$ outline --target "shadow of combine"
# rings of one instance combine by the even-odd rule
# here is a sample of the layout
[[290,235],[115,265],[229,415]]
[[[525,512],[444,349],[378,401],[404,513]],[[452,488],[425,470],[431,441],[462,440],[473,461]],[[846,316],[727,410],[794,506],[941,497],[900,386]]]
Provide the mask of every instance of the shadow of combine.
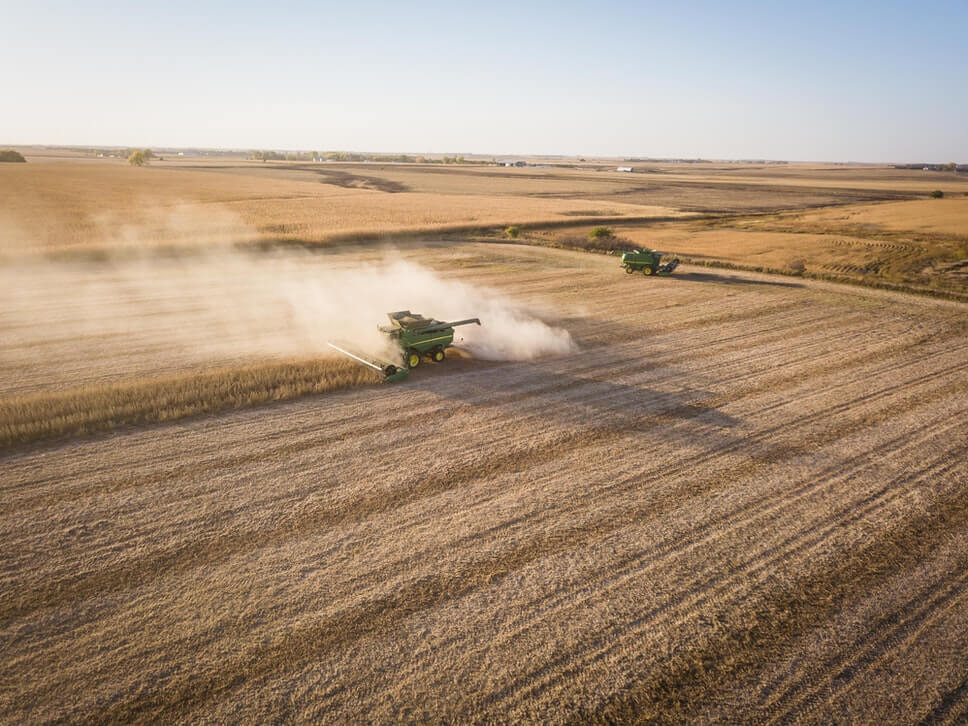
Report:
[[415,388],[465,405],[498,409],[507,413],[509,426],[517,419],[539,419],[556,429],[631,435],[642,434],[654,439],[693,440],[708,445],[719,445],[736,441],[741,434],[732,432],[743,422],[705,402],[715,399],[712,392],[691,388],[675,391],[664,391],[646,384],[622,383],[579,376],[555,370],[550,365],[467,361],[461,366],[463,375],[440,378],[420,377],[407,383]]
[[703,272],[677,272],[671,277],[677,280],[688,282],[717,283],[735,285],[770,286],[774,287],[797,288],[805,287],[804,283],[772,280],[753,279],[745,276],[739,271],[731,275]]

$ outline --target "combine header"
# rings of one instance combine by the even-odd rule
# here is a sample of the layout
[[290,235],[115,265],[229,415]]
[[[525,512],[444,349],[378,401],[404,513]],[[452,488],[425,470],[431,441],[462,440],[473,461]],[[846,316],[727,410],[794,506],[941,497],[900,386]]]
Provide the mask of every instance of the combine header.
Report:
[[400,381],[406,378],[409,372],[408,368],[390,363],[379,359],[354,352],[343,346],[329,342],[328,345],[332,348],[363,365],[380,372],[384,375],[384,382],[395,382]]
[[411,368],[417,367],[423,357],[438,363],[445,359],[445,349],[453,344],[455,327],[472,323],[481,324],[478,318],[468,319],[452,322],[443,322],[404,310],[387,314],[392,325],[378,327],[399,349],[404,361],[402,365],[352,350],[344,344],[327,343],[330,347],[363,365],[383,373],[385,381],[390,382],[400,381],[406,378]]
[[622,265],[628,274],[638,271],[647,276],[656,275],[670,275],[679,264],[679,259],[675,258],[664,264],[660,264],[662,253],[654,250],[644,249],[637,249],[622,254]]

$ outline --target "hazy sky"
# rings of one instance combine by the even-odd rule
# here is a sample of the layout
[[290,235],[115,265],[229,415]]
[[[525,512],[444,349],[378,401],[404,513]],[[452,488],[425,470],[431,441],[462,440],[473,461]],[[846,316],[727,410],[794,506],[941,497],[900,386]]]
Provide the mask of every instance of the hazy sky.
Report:
[[266,2],[230,1],[105,2],[0,0],[4,29],[0,52],[0,143],[171,146],[510,154],[630,155],[860,161],[968,161],[968,0],[945,2],[565,2],[405,2]]

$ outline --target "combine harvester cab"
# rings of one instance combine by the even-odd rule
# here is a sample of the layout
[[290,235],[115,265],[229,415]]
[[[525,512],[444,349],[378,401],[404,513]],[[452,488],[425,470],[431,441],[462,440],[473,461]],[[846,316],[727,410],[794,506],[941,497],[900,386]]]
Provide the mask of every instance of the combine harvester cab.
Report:
[[636,249],[630,252],[623,253],[621,259],[623,268],[629,275],[639,270],[644,276],[659,275],[671,275],[679,264],[679,259],[675,258],[665,264],[661,264],[662,253],[654,250],[644,249]]
[[388,326],[378,326],[380,330],[391,338],[400,348],[408,369],[418,366],[422,358],[426,357],[436,362],[442,362],[445,358],[445,349],[452,345],[454,338],[454,327],[472,323],[481,324],[478,318],[449,322],[439,321],[405,310],[387,314],[392,324]]

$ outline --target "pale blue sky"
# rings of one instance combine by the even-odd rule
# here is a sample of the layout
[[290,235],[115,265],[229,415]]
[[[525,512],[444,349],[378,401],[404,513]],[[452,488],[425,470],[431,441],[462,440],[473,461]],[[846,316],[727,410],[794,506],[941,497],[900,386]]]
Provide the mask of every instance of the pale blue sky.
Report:
[[509,154],[551,154],[855,161],[968,161],[968,2],[619,2],[341,2],[89,2],[0,0],[4,39],[0,47],[0,143],[171,146]]

